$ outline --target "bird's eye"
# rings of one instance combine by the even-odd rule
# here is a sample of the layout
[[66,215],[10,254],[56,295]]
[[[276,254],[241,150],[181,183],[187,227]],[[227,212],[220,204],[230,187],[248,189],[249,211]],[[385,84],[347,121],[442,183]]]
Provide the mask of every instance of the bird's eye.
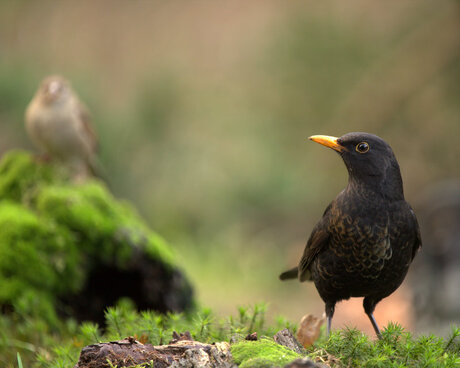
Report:
[[362,142],[356,145],[356,151],[360,153],[364,153],[368,152],[370,147],[369,146],[367,142]]

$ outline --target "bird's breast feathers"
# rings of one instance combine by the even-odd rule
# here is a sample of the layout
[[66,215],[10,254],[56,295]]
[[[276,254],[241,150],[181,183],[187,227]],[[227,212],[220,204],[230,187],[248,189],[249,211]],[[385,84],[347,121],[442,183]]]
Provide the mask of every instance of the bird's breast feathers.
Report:
[[73,156],[77,155],[87,156],[91,150],[87,137],[87,133],[83,128],[80,118],[77,114],[74,101],[70,99],[66,104],[43,105],[37,106],[33,103],[27,113],[27,127],[30,134],[39,145],[43,147],[45,151],[52,152],[58,156]]
[[340,208],[334,207],[331,210],[331,214],[328,231],[330,235],[330,240],[329,249],[341,262],[346,271],[350,273],[359,273],[366,277],[372,278],[377,276],[379,272],[383,269],[387,261],[391,259],[393,252],[390,230],[389,229],[393,227],[390,221],[390,215],[385,211],[374,211],[363,216],[359,211],[351,211],[343,212]]

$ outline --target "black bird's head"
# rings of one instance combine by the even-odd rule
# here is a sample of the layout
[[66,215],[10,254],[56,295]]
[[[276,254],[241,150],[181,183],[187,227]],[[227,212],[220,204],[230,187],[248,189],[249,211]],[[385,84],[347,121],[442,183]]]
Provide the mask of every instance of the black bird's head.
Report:
[[363,186],[385,197],[393,199],[404,199],[402,181],[399,166],[391,147],[382,139],[375,135],[367,133],[357,132],[352,133],[348,133],[338,138],[330,136],[317,135],[309,137],[309,139],[335,150],[340,154],[349,172],[349,185],[353,188],[359,188]]

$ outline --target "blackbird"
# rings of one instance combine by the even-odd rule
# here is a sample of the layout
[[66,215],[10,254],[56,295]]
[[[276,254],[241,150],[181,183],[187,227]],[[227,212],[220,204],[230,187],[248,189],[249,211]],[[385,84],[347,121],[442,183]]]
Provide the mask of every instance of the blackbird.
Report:
[[281,274],[280,280],[297,278],[301,281],[313,281],[325,305],[327,320],[327,334],[329,335],[336,302],[354,297],[364,297],[363,308],[371,322],[377,336],[381,337],[380,331],[373,315],[377,303],[395,291],[401,284],[416,253],[421,246],[421,239],[417,219],[411,207],[404,199],[403,186],[399,165],[391,148],[384,140],[372,134],[357,132],[346,134],[339,138],[328,136],[316,135],[308,138],[338,152],[346,165],[349,175],[348,184],[327,207],[321,219],[313,229],[298,266]]

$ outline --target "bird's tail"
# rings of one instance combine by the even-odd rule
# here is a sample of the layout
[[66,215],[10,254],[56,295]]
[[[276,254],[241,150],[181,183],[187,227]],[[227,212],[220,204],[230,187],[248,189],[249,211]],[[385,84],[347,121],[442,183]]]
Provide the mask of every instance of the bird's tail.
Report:
[[280,280],[285,280],[298,278],[298,268],[297,266],[293,268],[280,274],[279,277]]

